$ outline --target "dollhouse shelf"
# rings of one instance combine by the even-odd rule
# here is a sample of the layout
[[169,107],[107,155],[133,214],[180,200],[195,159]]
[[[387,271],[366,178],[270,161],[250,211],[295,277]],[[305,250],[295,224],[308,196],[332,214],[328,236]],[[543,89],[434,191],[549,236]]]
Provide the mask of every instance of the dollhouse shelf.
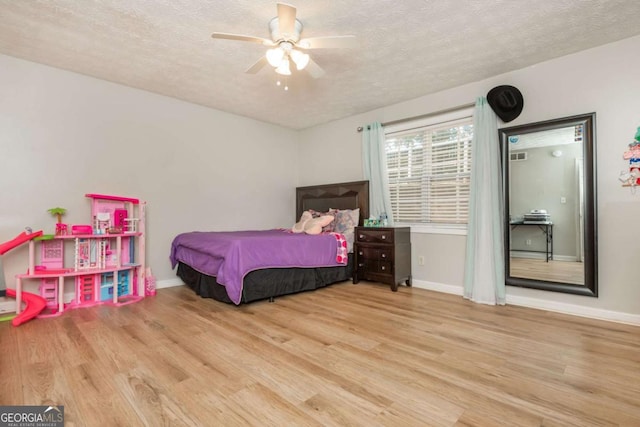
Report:
[[28,279],[64,277],[72,277],[85,275],[90,274],[97,274],[108,273],[116,271],[124,271],[129,270],[133,268],[137,268],[141,266],[141,264],[127,264],[120,267],[111,267],[103,269],[85,269],[76,271],[75,272],[73,268],[67,269],[71,271],[63,273],[60,272],[52,273],[41,272],[32,274],[20,274],[15,277],[23,279]]
[[[91,201],[91,225],[72,226],[71,229],[93,230],[93,234],[60,234],[39,240],[35,239],[29,241],[29,266],[26,274],[16,274],[16,312],[20,314],[22,302],[23,281],[39,281],[40,296],[46,300],[48,312],[37,317],[47,317],[61,314],[67,309],[106,303],[116,305],[122,305],[137,301],[145,297],[145,202],[134,198],[95,194],[85,194]],[[65,253],[73,251],[73,264],[68,266],[65,262]],[[72,301],[65,303],[65,290],[69,291],[74,290]],[[112,228],[123,232],[110,234]]]
[[142,236],[142,233],[138,232],[134,232],[130,233],[110,234],[89,234],[67,235],[55,236],[54,239],[73,239],[77,238],[92,239],[100,239],[121,237]]
[[84,196],[89,197],[95,200],[95,199],[115,201],[120,202],[128,202],[136,205],[140,203],[140,200],[136,198],[132,198],[117,196],[97,194],[96,194],[91,193]]

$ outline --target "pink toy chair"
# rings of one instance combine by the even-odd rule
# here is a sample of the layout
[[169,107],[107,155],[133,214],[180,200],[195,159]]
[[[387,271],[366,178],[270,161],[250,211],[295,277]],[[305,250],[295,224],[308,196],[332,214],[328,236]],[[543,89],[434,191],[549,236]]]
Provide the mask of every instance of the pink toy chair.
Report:
[[67,228],[67,224],[57,223],[56,225],[55,234],[58,235],[67,235],[68,231]]

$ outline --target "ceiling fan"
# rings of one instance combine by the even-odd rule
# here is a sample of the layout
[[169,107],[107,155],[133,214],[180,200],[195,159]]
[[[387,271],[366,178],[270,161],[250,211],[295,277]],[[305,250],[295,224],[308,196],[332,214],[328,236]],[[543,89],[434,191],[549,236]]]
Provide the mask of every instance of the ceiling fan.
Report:
[[325,74],[324,70],[305,53],[306,50],[328,48],[349,48],[357,46],[355,36],[350,35],[342,36],[333,36],[306,38],[301,38],[303,24],[296,17],[296,7],[283,3],[277,3],[277,16],[268,23],[271,39],[253,36],[214,32],[211,36],[216,39],[223,39],[245,41],[259,43],[270,48],[263,57],[248,69],[246,73],[255,74],[261,70],[267,63],[274,67],[277,73],[286,76],[291,75],[291,61],[298,70],[306,69],[312,77],[318,78]]

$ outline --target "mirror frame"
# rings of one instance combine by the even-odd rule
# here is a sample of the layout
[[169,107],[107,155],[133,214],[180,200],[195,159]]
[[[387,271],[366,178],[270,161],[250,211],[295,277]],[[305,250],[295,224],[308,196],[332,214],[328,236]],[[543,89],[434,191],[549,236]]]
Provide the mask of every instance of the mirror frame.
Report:
[[[597,225],[596,178],[596,164],[595,113],[579,115],[498,129],[499,136],[501,143],[503,188],[504,194],[504,229],[505,277],[506,285],[550,291],[597,297],[598,293],[597,266]],[[511,228],[510,224],[509,175],[509,145],[508,141],[510,136],[542,131],[571,126],[579,125],[583,124],[584,194],[584,285],[579,285],[514,277],[510,276],[510,240]]]

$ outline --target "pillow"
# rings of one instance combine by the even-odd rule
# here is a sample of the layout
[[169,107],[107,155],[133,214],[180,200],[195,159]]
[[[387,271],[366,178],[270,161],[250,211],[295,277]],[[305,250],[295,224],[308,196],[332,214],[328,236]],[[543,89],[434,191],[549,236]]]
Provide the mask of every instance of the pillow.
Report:
[[304,231],[306,234],[315,235],[319,234],[323,232],[323,228],[333,221],[334,217],[330,215],[322,216],[308,220],[304,225]]
[[359,208],[353,210],[349,209],[342,210],[334,209],[329,210],[335,214],[334,228],[334,232],[343,234],[347,242],[348,252],[352,252],[353,248],[355,229],[359,222]]
[[306,223],[310,220],[312,219],[312,214],[308,211],[304,211],[306,212],[303,212],[300,219],[292,228],[292,232],[295,233],[300,233],[304,232],[304,228]]
[[339,233],[343,233],[343,232],[356,227],[359,221],[359,208],[354,210],[348,209],[342,210],[336,209],[332,209],[329,211],[335,215],[334,230]]
[[330,215],[333,219],[329,224],[323,227],[322,232],[334,232],[334,230],[335,212],[331,210],[327,212],[320,212],[313,210],[309,210],[313,218],[318,218],[318,217]]

